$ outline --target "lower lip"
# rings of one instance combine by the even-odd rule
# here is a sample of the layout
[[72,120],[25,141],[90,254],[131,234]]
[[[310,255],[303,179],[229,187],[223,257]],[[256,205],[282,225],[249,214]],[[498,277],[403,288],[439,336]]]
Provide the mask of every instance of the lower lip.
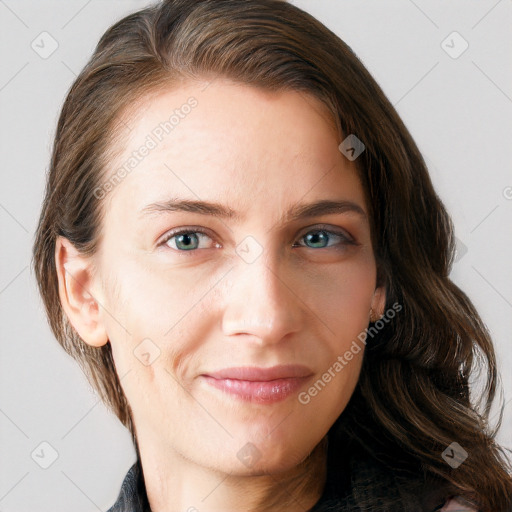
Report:
[[299,389],[309,377],[293,378],[286,378],[267,381],[252,381],[233,379],[217,379],[203,374],[204,380],[210,385],[225,392],[245,401],[251,402],[268,404],[284,400]]

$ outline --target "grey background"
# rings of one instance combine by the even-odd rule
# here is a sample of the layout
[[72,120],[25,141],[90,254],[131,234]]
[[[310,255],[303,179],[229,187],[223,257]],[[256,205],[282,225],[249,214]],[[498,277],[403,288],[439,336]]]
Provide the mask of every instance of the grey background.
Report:
[[[104,511],[115,501],[123,478],[136,456],[128,433],[93,393],[75,362],[66,355],[51,334],[30,268],[30,251],[42,197],[51,144],[59,109],[70,84],[90,55],[101,34],[117,19],[148,4],[144,1],[69,0],[51,1],[0,0],[0,26],[1,48],[0,89],[2,177],[0,193],[1,258],[0,277],[1,330],[0,445],[0,512]],[[509,369],[512,362],[512,174],[511,170],[512,134],[512,1],[443,1],[297,0],[293,3],[315,15],[354,49],[395,105],[426,158],[436,188],[453,217],[461,249],[451,277],[473,300],[494,337],[507,405],[498,441],[512,449],[512,379]],[[48,52],[53,42],[41,32],[47,31],[59,46],[45,59],[30,45]],[[59,456],[47,470],[34,461],[49,462],[52,450],[41,443],[48,442]]]

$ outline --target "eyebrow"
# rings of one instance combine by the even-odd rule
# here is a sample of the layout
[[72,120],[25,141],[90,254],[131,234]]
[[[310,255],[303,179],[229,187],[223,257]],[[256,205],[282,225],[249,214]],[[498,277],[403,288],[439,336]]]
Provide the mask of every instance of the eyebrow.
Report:
[[[186,212],[206,215],[238,222],[242,220],[243,216],[231,208],[218,203],[206,201],[172,198],[166,201],[153,203],[146,206],[140,210],[140,215],[174,212]],[[356,213],[367,220],[367,215],[363,208],[356,203],[346,200],[320,200],[312,203],[299,203],[292,206],[285,216],[285,222],[298,221],[317,216],[350,212]]]

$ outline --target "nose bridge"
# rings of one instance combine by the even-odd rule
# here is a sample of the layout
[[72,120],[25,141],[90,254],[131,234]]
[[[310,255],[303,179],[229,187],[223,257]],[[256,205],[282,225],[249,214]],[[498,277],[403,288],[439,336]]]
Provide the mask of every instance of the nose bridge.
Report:
[[300,301],[292,291],[288,273],[285,268],[285,264],[275,253],[268,250],[263,250],[255,259],[247,258],[248,252],[242,252],[240,258],[236,263],[230,279],[226,308],[224,313],[223,324],[225,334],[236,334],[243,333],[252,335],[267,343],[276,342],[287,334],[299,329],[300,313]]

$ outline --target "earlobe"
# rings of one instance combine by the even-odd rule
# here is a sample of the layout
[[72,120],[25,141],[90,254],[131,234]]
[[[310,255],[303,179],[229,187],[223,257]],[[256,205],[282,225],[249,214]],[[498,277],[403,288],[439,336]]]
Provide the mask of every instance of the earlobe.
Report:
[[59,236],[56,241],[55,254],[55,261],[58,279],[60,300],[63,308],[70,322],[84,342],[95,347],[101,347],[109,341],[102,319],[99,298],[92,292],[93,284],[92,266],[90,259],[81,254],[66,237]]

